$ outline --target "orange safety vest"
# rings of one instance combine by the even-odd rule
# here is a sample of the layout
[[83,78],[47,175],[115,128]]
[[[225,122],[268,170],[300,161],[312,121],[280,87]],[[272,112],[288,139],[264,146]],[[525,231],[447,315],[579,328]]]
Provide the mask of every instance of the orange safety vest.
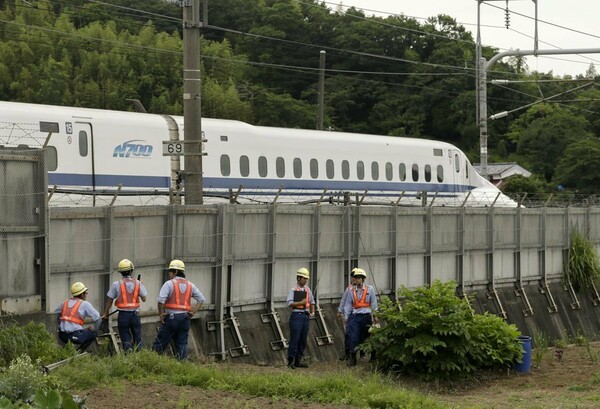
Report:
[[75,305],[70,308],[67,306],[70,300],[66,300],[63,304],[60,320],[63,321],[67,321],[71,322],[75,324],[84,325],[84,318],[78,311],[79,307],[83,301],[82,299],[78,299],[75,304]]
[[[166,300],[165,307],[169,309],[188,311],[192,310],[191,309],[191,301],[192,285],[187,279],[181,280],[172,279],[173,286],[173,290],[168,299]],[[185,293],[181,293],[178,283],[184,283],[187,285]]]
[[309,299],[310,289],[307,287],[301,288],[297,286],[295,287],[295,291],[306,291],[305,306],[299,307],[295,307],[298,308],[303,308],[308,310],[310,307],[310,297]]
[[357,309],[364,308],[369,308],[370,306],[370,302],[366,302],[366,300],[368,292],[368,286],[363,287],[363,293],[360,300],[358,299],[357,294],[357,290],[355,287],[353,290],[353,308]]
[[[125,278],[120,280],[120,293],[117,299],[115,304],[117,308],[131,309],[140,307],[139,296],[140,286],[140,282],[137,280],[134,281],[134,289],[132,294],[128,293],[125,282]],[[129,281],[134,279],[128,279]]]

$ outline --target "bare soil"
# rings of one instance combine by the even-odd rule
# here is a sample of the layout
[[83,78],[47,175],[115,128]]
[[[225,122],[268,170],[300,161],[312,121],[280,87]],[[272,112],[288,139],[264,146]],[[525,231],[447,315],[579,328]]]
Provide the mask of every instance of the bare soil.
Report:
[[[533,359],[530,374],[518,374],[513,371],[505,371],[501,373],[481,373],[473,380],[468,381],[437,383],[426,383],[400,377],[397,381],[399,387],[421,392],[453,408],[565,408],[600,408],[600,343],[589,346],[569,346],[560,354],[554,349],[548,349],[542,359]],[[346,405],[331,405],[313,404],[291,399],[258,398],[234,392],[224,392],[191,387],[179,387],[170,385],[125,383],[116,389],[97,388],[81,392],[87,397],[86,404],[89,409],[118,408],[122,409],[157,408],[163,409],[202,408],[254,409],[263,408],[314,409],[323,408],[352,408]],[[347,369],[342,362],[314,363],[309,369],[296,369],[321,375],[326,372],[357,371],[372,370],[370,363],[360,362],[357,368]],[[284,372],[290,370],[284,367],[255,367],[256,371]],[[248,366],[243,364],[243,370],[247,372]]]

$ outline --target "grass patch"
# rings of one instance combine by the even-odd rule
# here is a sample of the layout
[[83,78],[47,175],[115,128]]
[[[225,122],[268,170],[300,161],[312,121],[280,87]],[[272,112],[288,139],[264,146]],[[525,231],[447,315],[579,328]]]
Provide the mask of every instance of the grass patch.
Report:
[[342,404],[372,408],[446,408],[447,406],[419,393],[407,390],[394,383],[391,378],[375,373],[360,374],[349,371],[321,376],[289,371],[274,370],[268,373],[252,367],[232,369],[218,364],[205,364],[201,365],[191,362],[180,362],[153,352],[144,350],[134,354],[124,354],[116,357],[104,358],[92,356],[79,359],[76,363],[68,364],[52,373],[64,384],[75,389],[85,390],[94,387],[116,387],[123,379],[139,383],[163,383],[181,386],[185,385],[220,391],[233,391],[255,397],[264,397],[272,399],[296,399],[308,402],[327,404]]

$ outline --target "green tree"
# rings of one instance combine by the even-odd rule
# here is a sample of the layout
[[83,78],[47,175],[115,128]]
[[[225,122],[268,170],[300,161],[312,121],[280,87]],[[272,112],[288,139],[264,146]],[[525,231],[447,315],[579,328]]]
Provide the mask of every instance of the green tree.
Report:
[[547,182],[552,181],[556,165],[562,156],[566,148],[573,142],[591,136],[589,122],[584,118],[556,105],[548,104],[539,104],[532,107],[510,126],[509,138],[517,141],[517,154],[524,159],[524,165],[544,177]]
[[576,190],[582,193],[600,193],[600,140],[596,137],[588,137],[574,142],[567,147],[559,161],[555,172],[554,181],[568,188]]
[[500,188],[503,193],[508,194],[528,193],[530,195],[535,195],[537,196],[543,194],[546,190],[546,183],[538,177],[534,175],[527,177],[520,175],[515,175],[504,180]]

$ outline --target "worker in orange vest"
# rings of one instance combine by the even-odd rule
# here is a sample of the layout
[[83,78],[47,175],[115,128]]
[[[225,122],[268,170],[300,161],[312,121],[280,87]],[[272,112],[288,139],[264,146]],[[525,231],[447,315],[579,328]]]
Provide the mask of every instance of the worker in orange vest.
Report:
[[348,342],[347,347],[350,353],[349,366],[355,366],[357,363],[356,354],[358,345],[368,338],[369,334],[369,329],[373,322],[378,323],[380,318],[373,316],[373,312],[376,311],[378,306],[376,293],[373,287],[365,284],[366,272],[360,268],[354,269],[355,286],[345,301],[343,309],[345,318],[347,322],[345,338]]
[[[173,339],[175,344],[177,358],[183,360],[187,358],[187,353],[188,336],[191,325],[191,319],[196,312],[200,309],[206,300],[204,296],[195,285],[185,278],[185,264],[180,260],[172,260],[168,268],[169,280],[164,283],[159,293],[158,302],[158,309],[161,321],[161,325],[152,346],[153,350],[161,353],[165,351],[170,341]],[[193,297],[197,301],[193,306],[191,302]]]
[[288,367],[293,369],[296,368],[305,368],[309,366],[302,359],[307,343],[307,339],[309,327],[309,318],[315,315],[315,301],[312,292],[306,284],[311,276],[307,268],[300,268],[296,273],[296,286],[290,289],[287,299],[287,303],[291,310],[289,321],[290,331],[290,336],[288,348]]
[[[57,315],[58,333],[59,339],[66,344],[69,342],[78,345],[79,352],[84,352],[97,337],[97,331],[101,321],[99,312],[86,300],[88,292],[88,288],[81,282],[76,282],[71,287],[71,298],[65,301],[54,310]],[[89,316],[94,323],[84,328],[84,320]]]
[[121,273],[122,279],[113,282],[108,292],[102,319],[108,319],[110,309],[114,303],[118,311],[118,329],[122,347],[125,352],[134,350],[138,350],[142,348],[140,309],[140,300],[145,303],[147,295],[147,291],[143,284],[138,280],[133,278],[134,264],[128,259],[122,259],[117,266],[117,272]]

